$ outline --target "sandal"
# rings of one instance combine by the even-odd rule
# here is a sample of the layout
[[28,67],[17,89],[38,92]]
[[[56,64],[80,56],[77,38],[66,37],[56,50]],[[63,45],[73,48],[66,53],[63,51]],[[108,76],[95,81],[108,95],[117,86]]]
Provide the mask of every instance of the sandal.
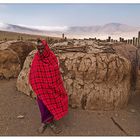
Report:
[[43,133],[45,129],[46,129],[48,124],[44,123],[42,123],[38,130],[39,133]]
[[48,125],[55,134],[58,134],[62,132],[62,131],[54,122],[54,121],[48,124]]

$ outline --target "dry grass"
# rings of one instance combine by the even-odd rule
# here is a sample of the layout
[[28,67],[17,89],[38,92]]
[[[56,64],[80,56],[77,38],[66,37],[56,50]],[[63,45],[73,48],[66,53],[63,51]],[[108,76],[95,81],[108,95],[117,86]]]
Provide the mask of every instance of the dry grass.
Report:
[[34,35],[22,33],[11,32],[5,31],[0,31],[0,41],[16,40],[25,40],[32,41],[36,41],[37,38],[49,40],[56,40],[57,41],[61,39],[62,38],[56,37],[44,36],[38,35]]

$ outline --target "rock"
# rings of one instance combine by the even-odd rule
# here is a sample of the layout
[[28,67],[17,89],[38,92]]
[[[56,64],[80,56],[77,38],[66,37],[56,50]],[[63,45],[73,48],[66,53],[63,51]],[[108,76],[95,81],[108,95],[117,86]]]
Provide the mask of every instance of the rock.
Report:
[[[98,48],[94,48],[95,44],[93,44],[92,52],[89,51],[84,53],[84,52],[65,51],[60,53],[57,53],[57,57],[60,63],[60,68],[64,82],[64,85],[68,93],[69,97],[69,105],[74,108],[80,108],[90,110],[112,110],[125,107],[127,105],[130,94],[130,88],[131,66],[131,62],[123,56],[115,52],[112,48],[108,46],[106,50],[104,46],[97,46]],[[33,56],[35,52],[33,51],[27,57],[22,70],[19,75],[17,82],[17,86],[18,90],[32,97],[36,97],[30,86],[28,82],[28,74],[30,66]],[[88,51],[88,45],[85,50]],[[81,47],[75,49],[80,49],[81,51]]]
[[115,113],[115,117],[118,117],[118,115],[119,114]]
[[127,120],[123,118],[120,120],[125,121]]
[[23,115],[19,115],[18,114],[17,119],[24,119],[24,116]]
[[135,113],[137,111],[134,109],[130,109],[130,112]]

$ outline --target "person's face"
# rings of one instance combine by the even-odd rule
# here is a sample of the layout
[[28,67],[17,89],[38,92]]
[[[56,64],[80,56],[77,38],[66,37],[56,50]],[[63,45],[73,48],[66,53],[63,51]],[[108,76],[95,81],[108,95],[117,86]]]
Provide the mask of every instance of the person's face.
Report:
[[37,48],[40,54],[42,54],[44,50],[45,47],[42,42],[38,42],[37,44]]

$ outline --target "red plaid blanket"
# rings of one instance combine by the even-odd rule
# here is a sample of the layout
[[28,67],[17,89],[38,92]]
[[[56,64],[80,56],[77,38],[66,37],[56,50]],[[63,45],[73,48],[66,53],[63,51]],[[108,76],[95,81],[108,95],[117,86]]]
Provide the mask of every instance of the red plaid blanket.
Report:
[[68,110],[68,96],[63,84],[63,82],[59,68],[58,61],[55,55],[49,48],[46,42],[46,41],[43,40],[42,42],[45,46],[45,48],[42,55],[39,54],[39,52],[36,53],[33,59],[29,74],[29,83],[31,84],[32,88],[36,94],[43,102],[47,107],[49,111],[53,114],[55,119],[58,120],[62,118],[63,116],[67,114]]

